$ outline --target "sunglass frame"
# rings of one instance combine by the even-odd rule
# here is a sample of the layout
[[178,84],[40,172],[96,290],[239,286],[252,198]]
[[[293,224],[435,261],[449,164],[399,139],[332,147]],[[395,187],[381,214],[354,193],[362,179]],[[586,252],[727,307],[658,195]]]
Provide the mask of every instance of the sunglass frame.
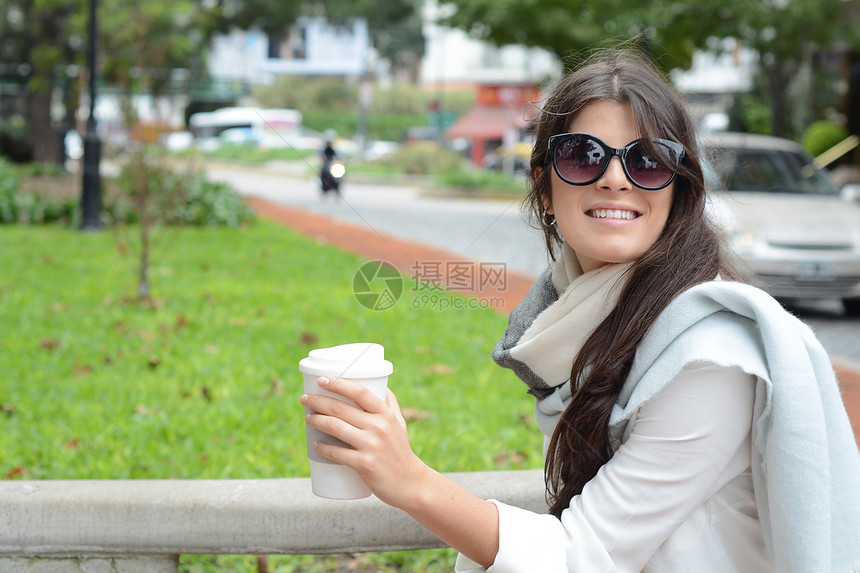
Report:
[[[672,151],[677,156],[677,163],[673,166],[663,165],[670,168],[671,174],[666,182],[658,186],[643,186],[633,178],[628,170],[627,161],[628,152],[638,145],[647,145],[645,138],[636,139],[622,148],[614,148],[608,145],[599,138],[590,134],[577,132],[552,135],[548,141],[548,150],[553,167],[557,175],[566,183],[577,186],[591,185],[602,177],[613,157],[618,156],[622,164],[623,170],[627,179],[638,188],[655,191],[665,188],[673,182],[677,173],[677,169],[684,157],[684,149],[682,145],[676,142],[660,138],[650,138],[651,143],[664,145]],[[558,166],[557,159],[558,147],[565,141],[577,136],[585,137],[594,141],[602,148],[606,155],[596,176],[586,182],[577,182],[570,180],[564,176]]]

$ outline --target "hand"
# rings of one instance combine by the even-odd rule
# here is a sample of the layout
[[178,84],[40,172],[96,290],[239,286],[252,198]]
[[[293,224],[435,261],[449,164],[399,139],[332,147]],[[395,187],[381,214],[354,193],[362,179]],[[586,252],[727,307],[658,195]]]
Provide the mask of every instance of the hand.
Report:
[[411,501],[412,492],[420,491],[421,484],[431,470],[414,454],[409,443],[406,423],[394,394],[389,388],[384,402],[362,385],[343,379],[331,380],[324,377],[319,379],[320,387],[353,401],[358,407],[333,398],[317,394],[303,395],[300,402],[314,413],[306,417],[307,425],[332,436],[350,445],[352,449],[318,442],[313,446],[320,455],[354,469],[376,496],[389,505],[402,508]]

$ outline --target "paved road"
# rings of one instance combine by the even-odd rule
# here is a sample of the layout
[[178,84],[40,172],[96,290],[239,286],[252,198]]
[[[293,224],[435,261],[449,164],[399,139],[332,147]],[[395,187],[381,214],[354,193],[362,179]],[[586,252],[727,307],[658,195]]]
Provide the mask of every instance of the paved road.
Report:
[[464,260],[506,263],[509,268],[537,276],[546,266],[547,262],[542,236],[526,224],[520,211],[519,201],[515,199],[481,201],[468,199],[429,197],[417,187],[389,186],[348,182],[344,185],[342,199],[320,197],[317,180],[302,176],[290,176],[289,172],[257,171],[223,167],[209,167],[209,177],[230,182],[242,193],[255,195],[280,203],[308,210],[364,226],[377,232],[439,247],[464,256]]
[[[463,255],[465,261],[475,260],[494,263],[506,263],[508,267],[535,276],[546,267],[547,261],[541,235],[525,223],[517,200],[495,200],[483,201],[466,199],[430,197],[415,187],[363,184],[346,181],[341,200],[321,198],[315,178],[307,176],[305,167],[292,165],[266,170],[221,166],[209,166],[210,178],[230,182],[241,193],[308,210],[365,226],[377,232],[439,247]],[[860,318],[847,318],[842,315],[841,302],[829,300],[794,306],[790,309],[811,326],[831,355],[841,361],[860,368]]]

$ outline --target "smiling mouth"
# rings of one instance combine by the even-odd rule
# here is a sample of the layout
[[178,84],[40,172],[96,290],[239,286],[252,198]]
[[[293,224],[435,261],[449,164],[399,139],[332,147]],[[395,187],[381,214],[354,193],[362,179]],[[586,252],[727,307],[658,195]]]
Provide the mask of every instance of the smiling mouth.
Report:
[[586,215],[593,218],[604,219],[614,219],[631,220],[640,216],[639,212],[624,210],[602,209],[594,209],[586,212]]

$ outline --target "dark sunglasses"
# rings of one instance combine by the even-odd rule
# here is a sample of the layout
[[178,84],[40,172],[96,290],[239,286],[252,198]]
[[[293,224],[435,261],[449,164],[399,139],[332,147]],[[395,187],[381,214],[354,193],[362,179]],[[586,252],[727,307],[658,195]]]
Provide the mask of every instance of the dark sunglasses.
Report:
[[613,156],[618,156],[621,160],[624,172],[629,181],[643,190],[658,190],[670,185],[676,174],[676,170],[684,156],[684,149],[679,143],[659,138],[652,138],[649,145],[642,139],[635,140],[622,148],[612,148],[595,136],[582,133],[567,133],[550,136],[548,147],[554,169],[560,178],[567,183],[579,186],[592,184],[600,178],[606,170]]

